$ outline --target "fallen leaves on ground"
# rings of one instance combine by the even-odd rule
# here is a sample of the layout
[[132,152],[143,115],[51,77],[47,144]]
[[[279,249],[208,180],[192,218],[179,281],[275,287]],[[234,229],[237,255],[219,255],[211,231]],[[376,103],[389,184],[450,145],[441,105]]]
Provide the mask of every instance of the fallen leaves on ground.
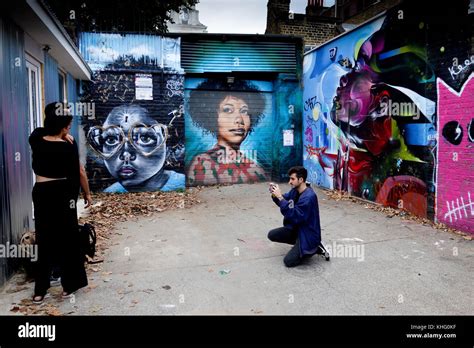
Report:
[[366,209],[369,209],[384,213],[387,218],[392,218],[395,216],[399,216],[403,220],[407,220],[414,221],[420,224],[430,226],[436,229],[441,230],[462,236],[465,240],[472,240],[473,236],[467,233],[450,227],[442,223],[437,223],[429,219],[417,216],[412,214],[406,210],[383,206],[375,202],[368,201],[364,199],[355,196],[351,196],[348,192],[334,190],[330,191],[323,191],[329,199],[340,201],[351,201],[362,205],[363,204]]
[[[117,223],[149,216],[168,210],[189,208],[201,202],[196,198],[203,187],[194,187],[183,192],[148,192],[115,194],[103,193],[93,193],[93,198],[96,203],[86,211],[87,216],[79,218],[79,224],[90,223],[94,226],[97,235],[96,254],[93,260],[89,259],[87,266],[88,273],[102,271],[101,263],[104,259],[105,252],[111,244],[114,234],[124,235],[114,229]],[[34,304],[31,299],[24,299],[18,303],[14,303],[10,311],[14,313],[22,313],[26,315],[63,315],[57,307],[50,303]],[[26,281],[16,283],[16,288],[7,290],[7,293],[13,293],[32,288],[25,285]],[[102,310],[101,306],[96,306],[90,309],[91,314]],[[89,292],[97,286],[92,284],[85,288],[85,292]],[[102,272],[102,276],[112,275],[112,272]],[[51,288],[50,292],[54,299],[55,292]],[[112,279],[108,277],[102,281],[108,282]],[[160,241],[166,243],[166,239]],[[132,287],[133,283],[127,286]]]
[[[58,307],[53,304],[44,302],[41,304],[34,304],[31,299],[22,299],[19,304],[14,304],[10,311],[14,313],[21,313],[25,315],[36,315],[57,316],[62,316],[63,314]],[[47,301],[47,299],[44,300]]]
[[[114,234],[124,234],[113,229],[117,223],[136,219],[140,217],[150,217],[157,213],[174,209],[184,209],[189,208],[199,203],[198,194],[202,189],[201,187],[194,187],[183,192],[159,192],[119,193],[118,194],[102,193],[97,193],[93,194],[93,198],[97,203],[90,207],[87,211],[87,216],[79,218],[80,224],[90,223],[94,226],[97,234],[96,254],[95,258],[103,258],[105,250],[110,246],[110,241]],[[93,271],[97,272],[93,267]]]

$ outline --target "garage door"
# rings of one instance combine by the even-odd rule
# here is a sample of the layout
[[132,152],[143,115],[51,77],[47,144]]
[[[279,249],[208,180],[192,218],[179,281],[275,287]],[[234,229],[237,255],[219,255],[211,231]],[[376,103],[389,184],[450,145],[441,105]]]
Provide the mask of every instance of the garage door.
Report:
[[251,183],[269,181],[271,172],[272,156],[272,130],[274,121],[273,108],[273,83],[268,81],[247,80],[235,78],[231,79],[227,78],[188,78],[185,83],[185,123],[186,155],[185,160],[187,184],[191,186],[202,185]]

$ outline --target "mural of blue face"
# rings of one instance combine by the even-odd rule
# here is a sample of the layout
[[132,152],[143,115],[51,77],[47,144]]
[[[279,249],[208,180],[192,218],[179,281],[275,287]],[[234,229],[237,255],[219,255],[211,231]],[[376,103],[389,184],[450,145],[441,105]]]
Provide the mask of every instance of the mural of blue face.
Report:
[[165,126],[158,123],[149,116],[145,108],[134,105],[126,105],[113,108],[102,127],[93,127],[89,132],[89,141],[104,159],[105,165],[111,175],[121,183],[127,189],[151,190],[160,188],[165,183],[167,178],[163,174],[163,167],[166,157],[166,148],[167,130]]

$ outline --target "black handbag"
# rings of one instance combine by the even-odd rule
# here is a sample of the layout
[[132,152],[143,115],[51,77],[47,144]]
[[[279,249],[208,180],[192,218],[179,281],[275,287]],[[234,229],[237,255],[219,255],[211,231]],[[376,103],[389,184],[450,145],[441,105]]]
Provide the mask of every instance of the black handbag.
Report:
[[78,225],[80,238],[81,253],[90,257],[93,258],[95,254],[96,250],[96,232],[94,227],[90,223],[86,223],[83,225]]

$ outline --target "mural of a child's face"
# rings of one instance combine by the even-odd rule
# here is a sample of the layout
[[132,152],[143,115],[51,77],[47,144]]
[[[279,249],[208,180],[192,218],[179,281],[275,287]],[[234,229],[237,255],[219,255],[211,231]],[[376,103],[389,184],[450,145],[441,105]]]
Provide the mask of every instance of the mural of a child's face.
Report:
[[244,141],[248,134],[251,126],[249,111],[249,108],[246,102],[242,99],[231,96],[227,96],[219,104],[217,124],[218,130],[218,141],[226,143],[230,145],[239,145]]
[[[103,152],[107,155],[114,154],[104,160],[105,164],[111,175],[119,181],[124,186],[138,186],[152,177],[161,170],[164,164],[166,155],[166,138],[162,127],[158,126],[158,122],[149,116],[146,109],[133,105],[131,106],[120,106],[115,108],[111,111],[102,127],[104,141]],[[122,147],[117,152],[117,148],[123,143]],[[126,138],[122,140],[123,134]]]

